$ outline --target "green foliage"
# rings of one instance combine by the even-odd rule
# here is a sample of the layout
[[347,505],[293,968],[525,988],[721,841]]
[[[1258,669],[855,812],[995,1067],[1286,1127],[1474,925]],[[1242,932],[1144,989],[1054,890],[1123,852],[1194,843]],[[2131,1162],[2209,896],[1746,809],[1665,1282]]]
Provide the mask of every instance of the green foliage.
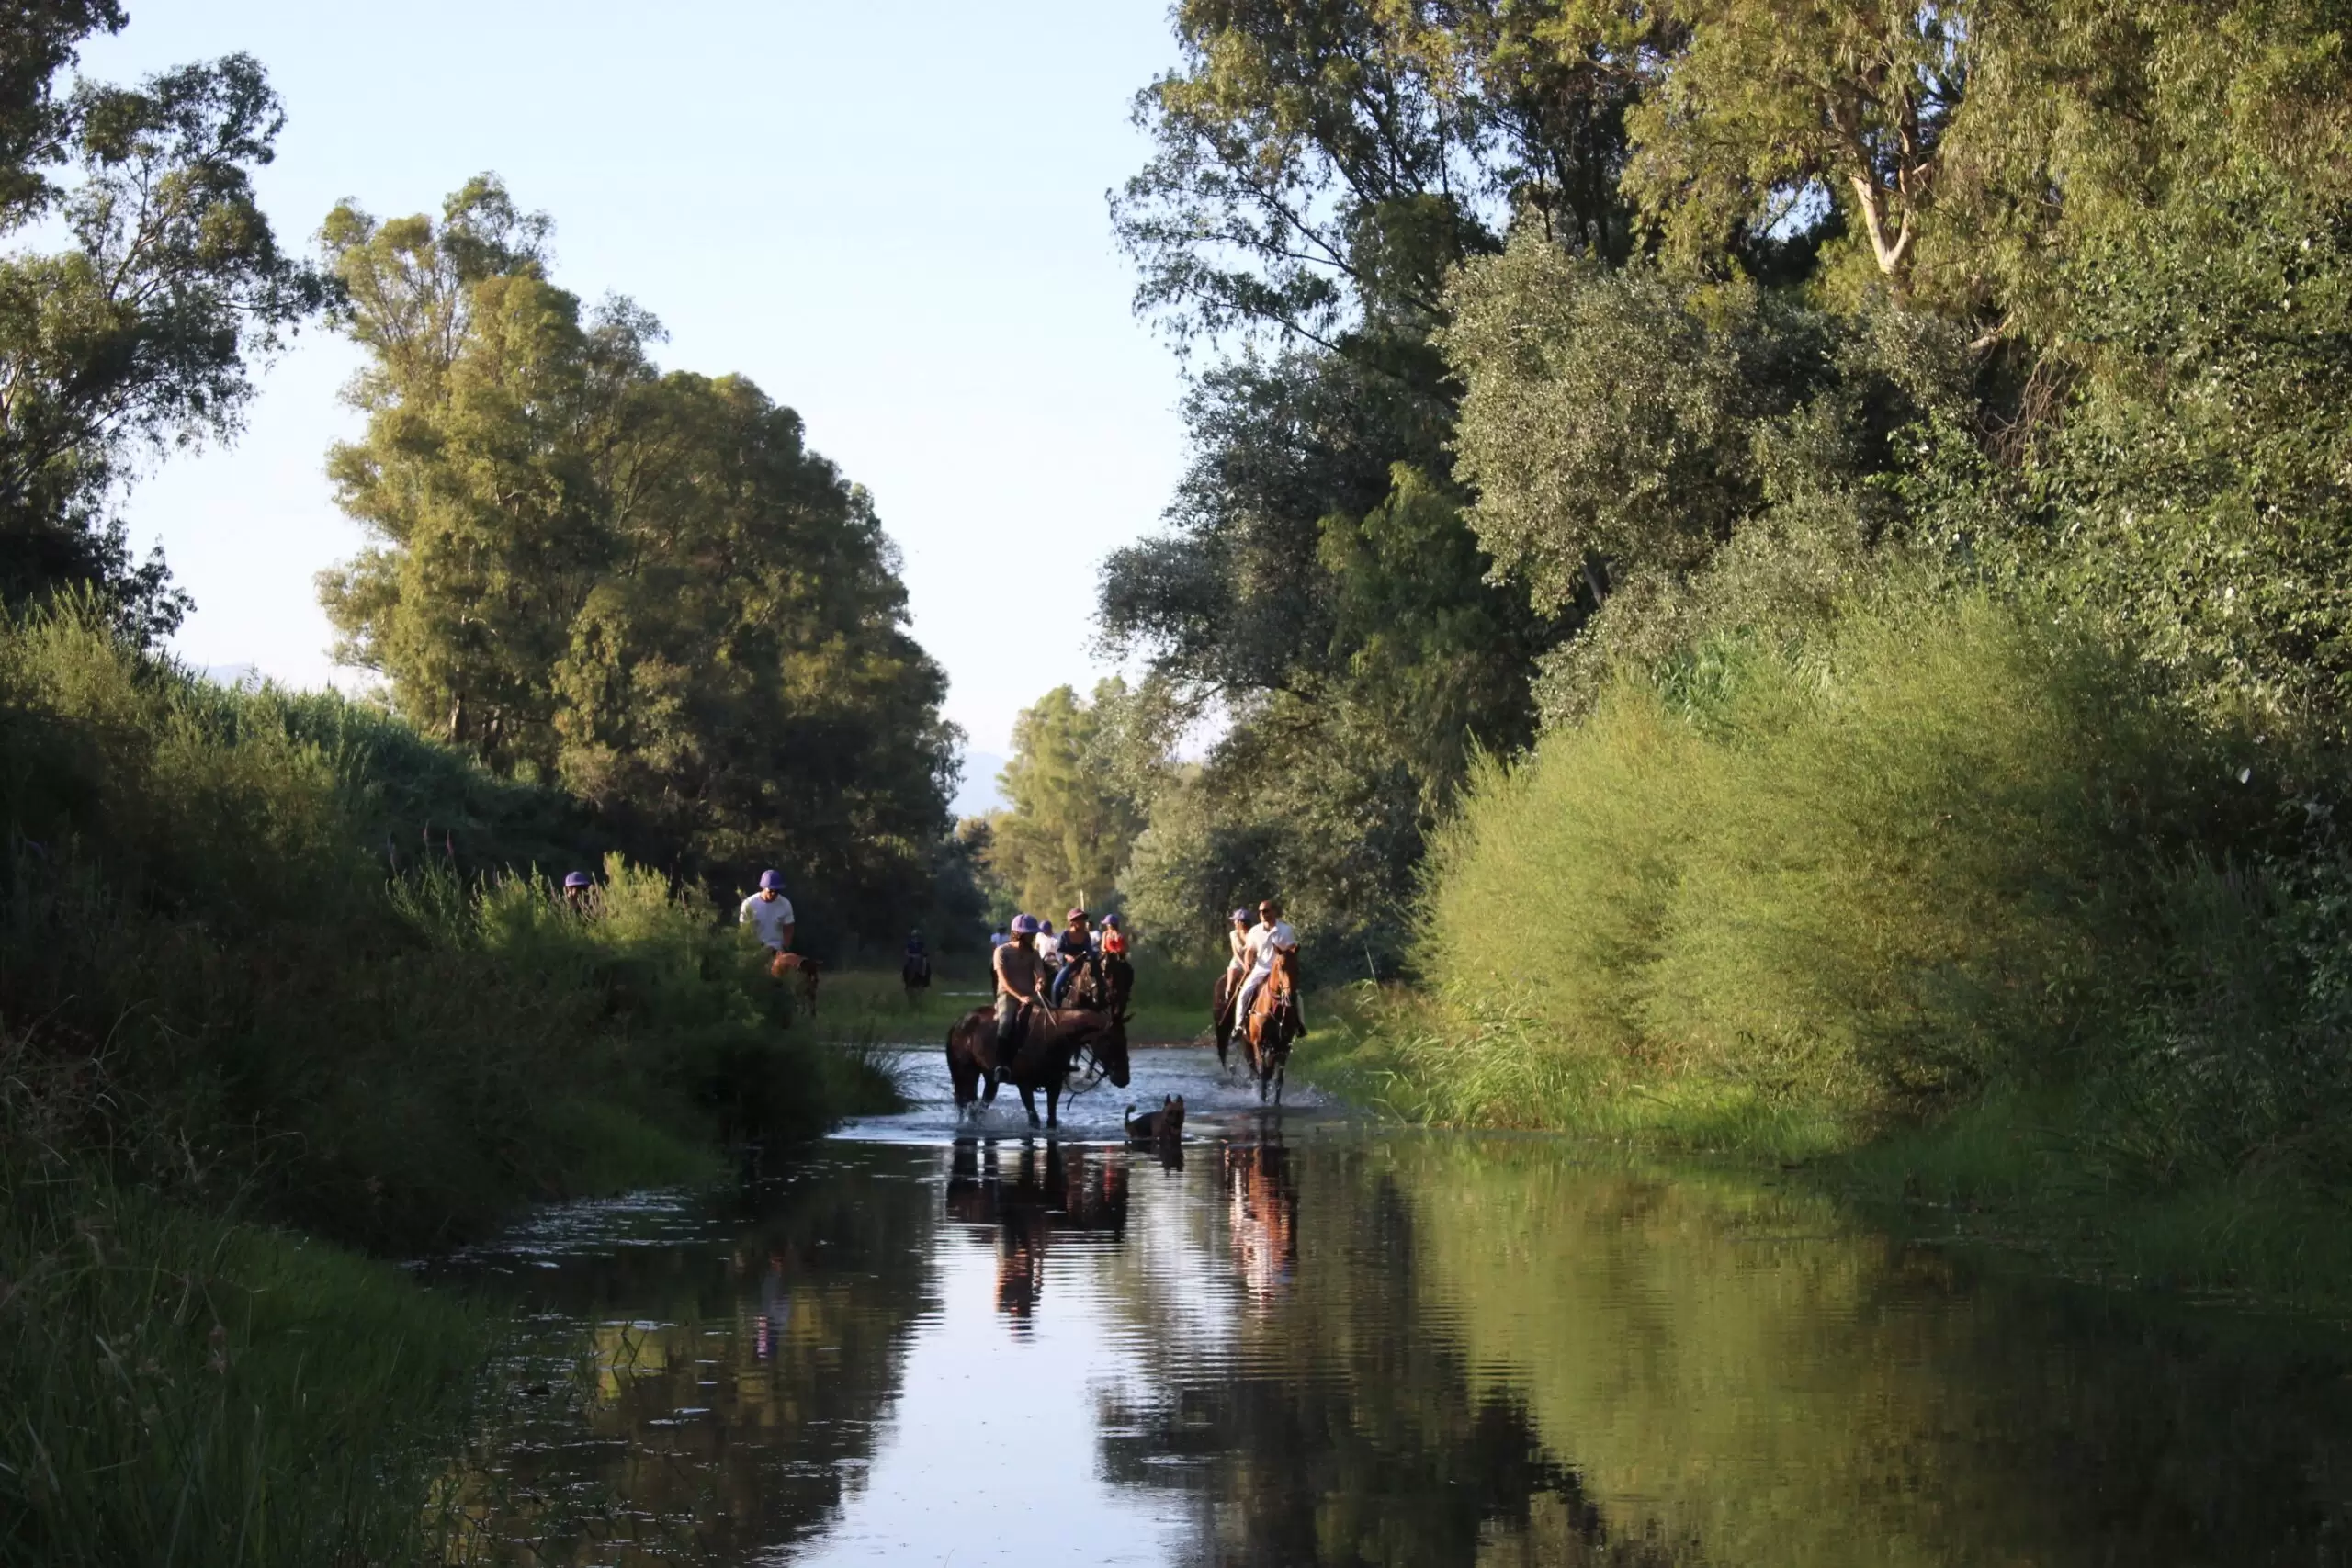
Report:
[[209,1194],[235,1185],[266,1213],[368,1244],[419,1246],[477,1230],[520,1199],[576,1190],[576,1172],[598,1157],[577,1104],[620,1104],[682,1138],[722,1122],[739,1134],[808,1132],[823,1124],[827,1100],[789,1082],[817,1071],[775,1032],[775,987],[701,895],[612,860],[594,919],[567,912],[544,879],[513,875],[482,886],[439,863],[390,881],[370,843],[381,795],[338,753],[299,733],[271,694],[234,695],[145,660],[93,625],[87,611],[32,615],[0,626],[0,728],[8,736],[0,806],[9,828],[0,931],[0,1022],[41,1056],[81,1063],[107,1090],[82,1147],[110,1147],[109,1173]]
[[545,219],[520,213],[497,184],[481,178],[451,197],[438,223],[423,217],[379,222],[346,206],[329,219],[324,239],[346,293],[345,326],[372,355],[352,395],[370,420],[365,440],[337,449],[330,465],[344,505],[380,543],[320,583],[345,660],[387,675],[399,708],[428,734],[474,750],[497,770],[561,783],[645,854],[681,863],[724,887],[775,863],[788,868],[821,945],[904,929],[926,906],[956,736],[938,716],[944,676],[909,636],[896,556],[865,493],[807,447],[799,418],[742,378],[658,373],[648,356],[659,325],[623,300],[590,313],[544,274]]
[[[18,604],[62,584],[101,590],[125,629],[149,642],[175,627],[187,607],[158,557],[136,564],[108,507],[143,452],[232,434],[253,389],[249,360],[322,302],[324,279],[281,252],[251,189],[252,170],[268,162],[284,117],[258,63],[242,54],[161,73],[134,89],[83,84],[61,105],[49,85],[85,31],[121,25],[112,5],[18,7],[0,29],[8,45],[0,89],[0,236],[53,211],[70,243],[62,251],[0,255],[0,601]],[[60,191],[38,171],[70,155],[81,166],[79,182]]]
[[1989,1083],[2085,1072],[2129,1059],[2130,1025],[2161,1002],[2184,950],[2221,958],[2212,943],[2161,941],[2210,846],[2243,842],[2260,815],[2221,750],[2150,699],[2129,665],[2095,643],[1973,597],[1952,605],[1902,595],[1853,611],[1791,652],[1733,640],[1701,646],[1662,685],[1621,684],[1586,724],[1552,735],[1522,768],[1489,774],[1435,857],[1419,965],[1498,1051],[1555,1061],[1560,1093],[1450,1107],[1468,1119],[1559,1116],[1581,1098],[1721,1085],[1770,1101],[1828,1107],[1858,1122],[1950,1102]]
[[2342,585],[2352,530],[2344,479],[2352,434],[2342,412],[2352,394],[2352,207],[2267,178],[2186,188],[2129,235],[2085,247],[2069,265],[2071,326],[2082,367],[2067,415],[2027,452],[2015,471],[1958,462],[1917,487],[1936,511],[1935,528],[1962,538],[2006,570],[2056,587],[2075,614],[2099,624],[2213,709],[2259,711],[2269,725],[2344,736],[2352,696],[2352,606]]
[[1007,910],[1053,913],[1079,904],[1098,913],[1120,908],[1119,879],[1134,840],[1143,827],[1145,808],[1166,770],[1165,739],[1139,710],[1150,701],[1150,694],[1134,694],[1115,676],[1097,683],[1091,702],[1068,686],[1057,687],[1018,716],[1013,731],[1014,754],[999,776],[1009,807],[989,816],[987,871]]
[[56,1106],[28,1103],[72,1085],[29,1074],[22,1048],[10,1044],[1,1064],[0,1261],[10,1288],[0,1303],[0,1392],[13,1417],[0,1431],[0,1564],[284,1564],[423,1560],[436,1522],[428,1508],[433,1442],[466,1416],[474,1365],[490,1346],[487,1326],[447,1294],[425,1292],[391,1267],[80,1179],[25,1143],[32,1115],[56,1116]]
[[[380,845],[387,825],[422,809],[487,859],[505,829],[565,826],[545,799],[335,699],[223,690],[140,652],[90,596],[0,620],[0,1562],[300,1562],[399,1560],[429,1548],[429,1443],[445,1437],[485,1346],[470,1315],[328,1244],[414,1251],[478,1235],[525,1201],[707,1177],[712,1139],[809,1135],[837,1113],[896,1103],[886,1076],[783,1032],[783,997],[747,937],[698,894],[613,856],[587,911],[569,909],[544,876],[471,877],[442,859],[390,872]],[[259,1228],[298,1224],[312,1240]]]
[[[1189,706],[1221,705],[1231,722],[1196,783],[1161,796],[1124,889],[1158,939],[1187,953],[1219,941],[1229,908],[1277,892],[1290,902],[1308,943],[1345,952],[1352,972],[1369,942],[1383,964],[1393,962],[1423,835],[1445,809],[1476,748],[1512,749],[1532,734],[1528,675],[1556,629],[1528,610],[1524,595],[1488,581],[1489,564],[1463,519],[1461,495],[1433,476],[1445,471],[1446,403],[1335,354],[1240,362],[1206,378],[1190,406],[1197,453],[1165,536],[1114,555],[1104,570],[1102,619],[1113,640],[1148,651],[1155,676]],[[1435,357],[1422,346],[1398,355],[1434,381]]]

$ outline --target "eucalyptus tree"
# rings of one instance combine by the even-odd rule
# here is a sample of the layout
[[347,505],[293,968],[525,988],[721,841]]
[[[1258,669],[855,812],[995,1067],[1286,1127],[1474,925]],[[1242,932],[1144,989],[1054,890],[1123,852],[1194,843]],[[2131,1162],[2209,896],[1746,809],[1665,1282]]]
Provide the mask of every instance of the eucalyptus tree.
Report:
[[590,309],[548,277],[547,219],[521,210],[494,178],[481,177],[451,197],[440,216],[379,220],[346,205],[329,217],[322,237],[342,290],[341,322],[370,356],[348,391],[368,429],[329,459],[340,502],[373,536],[369,548],[319,580],[343,660],[382,673],[397,705],[422,728],[505,770],[560,782],[651,854],[721,882],[781,861],[818,907],[878,933],[923,906],[946,817],[956,733],[939,716],[944,676],[910,635],[897,556],[867,494],[807,446],[801,421],[747,379],[658,369],[659,322],[622,299]]

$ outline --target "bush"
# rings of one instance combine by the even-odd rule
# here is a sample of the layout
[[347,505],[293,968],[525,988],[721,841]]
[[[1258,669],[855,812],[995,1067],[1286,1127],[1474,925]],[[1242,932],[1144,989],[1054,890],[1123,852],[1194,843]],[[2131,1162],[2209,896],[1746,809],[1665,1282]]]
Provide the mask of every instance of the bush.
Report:
[[2048,618],[1985,597],[1894,589],[1803,641],[1710,640],[1647,681],[1621,681],[1586,723],[1554,733],[1519,767],[1489,766],[1432,857],[1417,964],[1437,991],[1438,1018],[1391,1012],[1374,1024],[1415,1109],[1447,1120],[1623,1125],[1635,1100],[1713,1127],[1730,1113],[1806,1120],[1816,1110],[1854,1129],[1949,1107],[1996,1085],[2063,1085],[2101,1099],[2111,1167],[2138,1181],[2200,1156],[2228,1164],[2310,1134],[2314,1105],[2338,1102],[2352,1080],[2314,1041],[2312,933],[2261,852],[2283,797],[2274,770],[2247,767],[2252,741],[2188,723],[2120,655]]

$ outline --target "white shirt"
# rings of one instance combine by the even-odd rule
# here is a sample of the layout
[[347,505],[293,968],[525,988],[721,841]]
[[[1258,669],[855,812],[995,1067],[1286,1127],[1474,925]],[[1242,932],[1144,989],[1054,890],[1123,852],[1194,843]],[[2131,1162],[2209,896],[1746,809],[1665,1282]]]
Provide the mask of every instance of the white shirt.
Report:
[[753,926],[761,942],[775,950],[783,951],[785,928],[795,924],[794,908],[789,899],[780,895],[771,900],[755,894],[743,900],[738,922]]
[[1295,931],[1287,921],[1278,921],[1270,927],[1262,920],[1250,931],[1246,942],[1252,969],[1261,973],[1270,971],[1276,952],[1296,947],[1297,941]]

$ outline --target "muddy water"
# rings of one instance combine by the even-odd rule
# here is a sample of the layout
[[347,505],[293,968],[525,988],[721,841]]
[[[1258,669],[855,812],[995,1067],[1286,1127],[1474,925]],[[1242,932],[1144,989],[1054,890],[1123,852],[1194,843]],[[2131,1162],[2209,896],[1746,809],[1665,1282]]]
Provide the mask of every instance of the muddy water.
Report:
[[[1030,1135],[1015,1105],[960,1131],[943,1104],[851,1128],[786,1176],[724,1194],[663,1194],[557,1211],[444,1269],[519,1303],[529,1330],[501,1373],[518,1414],[495,1423],[451,1473],[477,1555],[503,1562],[775,1563],[2015,1564],[2338,1563],[2352,1545],[2352,1354],[2338,1337],[2220,1312],[2152,1306],[1854,1228],[1815,1200],[1749,1180],[1628,1171],[1549,1140],[1396,1134],[1351,1126],[1311,1102],[1266,1117],[1199,1052],[1139,1053],[1134,1086],[1081,1098],[1057,1139]],[[1175,1158],[1116,1142],[1120,1109],[1183,1092],[1188,1136]],[[930,1053],[910,1058],[917,1090],[945,1092]]]

